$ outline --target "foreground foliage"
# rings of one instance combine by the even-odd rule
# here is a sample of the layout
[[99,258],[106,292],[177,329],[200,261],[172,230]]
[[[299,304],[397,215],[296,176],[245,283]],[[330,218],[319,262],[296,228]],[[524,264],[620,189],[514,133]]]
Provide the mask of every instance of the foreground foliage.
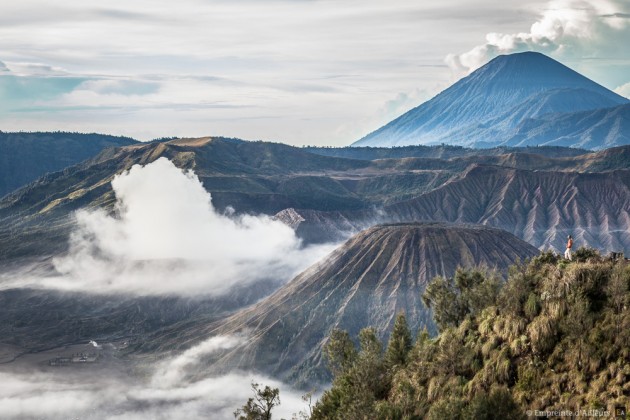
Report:
[[542,254],[528,263],[512,269],[505,284],[494,277],[478,270],[458,271],[452,279],[437,278],[425,291],[423,300],[433,311],[440,334],[431,339],[426,331],[420,332],[413,346],[403,313],[399,315],[385,352],[373,329],[365,329],[360,334],[358,351],[347,333],[338,330],[333,333],[327,346],[327,354],[334,377],[333,387],[325,392],[313,411],[312,419],[410,419],[525,418],[527,410],[614,410],[616,406],[630,407],[630,263],[604,260],[596,252],[584,251],[575,262],[567,262],[550,253]]
[[266,386],[263,388],[258,383],[252,382],[251,386],[254,394],[254,397],[249,398],[246,404],[234,412],[234,415],[237,420],[271,420],[272,416],[272,411],[274,407],[280,404],[279,389]]

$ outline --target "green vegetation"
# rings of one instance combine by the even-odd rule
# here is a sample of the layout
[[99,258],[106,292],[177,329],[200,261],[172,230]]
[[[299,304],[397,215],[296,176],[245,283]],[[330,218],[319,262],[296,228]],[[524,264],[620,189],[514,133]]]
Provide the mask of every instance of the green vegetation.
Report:
[[399,314],[385,353],[372,328],[363,330],[359,337],[360,345],[357,350],[347,333],[336,331],[330,337],[326,352],[334,379],[332,388],[325,392],[313,410],[312,419],[380,418],[385,419],[458,419],[525,418],[527,410],[610,410],[614,413],[615,406],[630,406],[630,265],[625,261],[614,262],[602,258],[593,250],[583,249],[576,252],[576,261],[568,263],[551,253],[544,253],[525,264],[512,268],[506,282],[478,270],[459,270],[452,279],[436,278],[425,291],[423,300],[433,311],[440,333],[433,339],[423,330],[412,345],[404,314]]

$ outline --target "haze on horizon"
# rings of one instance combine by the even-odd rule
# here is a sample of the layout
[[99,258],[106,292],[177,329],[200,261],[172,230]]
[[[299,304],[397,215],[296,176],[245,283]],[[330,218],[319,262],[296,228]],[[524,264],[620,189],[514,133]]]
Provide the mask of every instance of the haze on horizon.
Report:
[[279,141],[291,144],[347,145],[432,96],[497,55],[528,50],[543,52],[620,94],[630,97],[630,3],[624,0],[507,0],[498,7],[494,1],[443,0],[439,2],[391,1],[386,6],[375,0],[226,0],[138,1],[131,3],[118,0],[107,2],[68,0],[61,5],[38,0],[0,4],[0,131],[65,130],[126,135],[142,140],[165,136],[193,136],[216,135]]

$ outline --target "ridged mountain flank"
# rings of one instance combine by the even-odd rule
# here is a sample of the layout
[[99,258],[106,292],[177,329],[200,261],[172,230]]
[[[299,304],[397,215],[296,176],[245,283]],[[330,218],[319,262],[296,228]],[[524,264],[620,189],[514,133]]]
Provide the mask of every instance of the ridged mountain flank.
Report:
[[505,230],[539,248],[563,252],[569,233],[576,239],[576,247],[592,247],[604,252],[630,252],[630,171],[626,162],[630,151],[630,147],[626,146],[593,153],[570,159],[546,159],[536,155],[520,154],[486,158],[488,164],[473,163],[439,187],[421,194],[414,198],[387,205],[374,211],[352,212],[321,212],[312,210],[292,209],[278,213],[276,217],[292,227],[306,242],[321,242],[342,237],[378,223],[417,221],[431,221],[479,224]]
[[259,369],[298,384],[327,379],[321,354],[322,347],[333,328],[345,329],[354,337],[363,327],[374,326],[381,337],[388,337],[398,312],[404,311],[413,331],[424,326],[434,330],[430,312],[421,301],[421,292],[436,275],[452,276],[458,267],[484,266],[503,272],[516,261],[537,255],[537,249],[508,233],[500,230],[481,226],[434,223],[402,223],[375,226],[356,235],[322,261],[309,268],[269,297],[210,328],[212,335],[246,333],[248,338],[244,344],[223,354],[213,361],[213,368],[221,371],[235,369]]
[[[528,124],[546,116],[618,107],[630,102],[622,97],[543,54],[530,52],[500,56],[456,83],[432,99],[411,110],[383,127],[355,142],[352,146],[391,146],[445,144],[480,147],[503,145],[524,145],[521,137],[535,137],[522,134]],[[596,149],[628,143],[626,138],[613,139],[602,137],[601,143],[598,138],[586,144],[591,148]],[[555,133],[553,138],[538,138],[539,144],[556,144],[555,139],[563,137],[563,133]],[[517,132],[521,134],[519,139],[513,139]],[[575,147],[585,145],[576,141]]]

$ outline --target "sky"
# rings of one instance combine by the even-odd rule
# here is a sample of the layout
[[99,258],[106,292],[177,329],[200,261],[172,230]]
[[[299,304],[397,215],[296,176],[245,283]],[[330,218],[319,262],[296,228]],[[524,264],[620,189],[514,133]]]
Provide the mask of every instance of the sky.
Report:
[[431,1],[399,0],[205,0],[65,1],[26,0],[0,2],[0,130],[97,132],[130,136],[140,140],[175,136],[179,137],[220,136],[277,141],[297,145],[348,145],[434,95],[499,54],[531,50],[545,53],[624,96],[630,96],[630,1],[624,0],[449,0]]

